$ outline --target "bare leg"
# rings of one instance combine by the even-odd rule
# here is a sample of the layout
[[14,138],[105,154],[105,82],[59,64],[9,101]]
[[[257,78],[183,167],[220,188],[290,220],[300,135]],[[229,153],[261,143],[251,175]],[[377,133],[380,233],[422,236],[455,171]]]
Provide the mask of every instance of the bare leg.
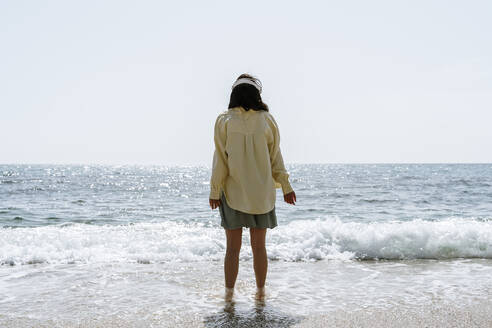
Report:
[[267,272],[268,264],[267,254],[265,246],[266,228],[261,229],[259,228],[250,228],[251,245],[253,254],[254,269],[256,278],[257,292],[257,296],[264,296],[264,289]]
[[242,227],[237,229],[225,229],[226,234],[227,238],[227,248],[224,262],[225,284],[226,290],[234,288],[236,280],[238,274],[239,264],[239,256],[241,247],[242,237]]

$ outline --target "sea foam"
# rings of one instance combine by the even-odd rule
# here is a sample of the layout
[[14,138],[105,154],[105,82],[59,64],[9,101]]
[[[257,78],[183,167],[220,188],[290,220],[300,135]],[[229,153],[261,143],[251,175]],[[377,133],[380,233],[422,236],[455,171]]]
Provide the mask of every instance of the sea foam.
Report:
[[[356,222],[344,222],[337,218],[327,218],[311,220],[299,220],[267,230],[267,252],[270,259],[286,261],[408,259],[488,258],[492,258],[492,221],[457,218],[453,218],[437,221],[420,220],[364,223]],[[124,225],[96,225],[78,224],[24,228],[0,228],[0,263],[7,265],[43,263],[94,263],[127,262],[132,263],[216,261],[223,260],[226,247],[225,233],[221,227],[197,223],[161,222],[163,223],[140,223]],[[249,260],[252,256],[247,229],[243,230],[242,260]]]

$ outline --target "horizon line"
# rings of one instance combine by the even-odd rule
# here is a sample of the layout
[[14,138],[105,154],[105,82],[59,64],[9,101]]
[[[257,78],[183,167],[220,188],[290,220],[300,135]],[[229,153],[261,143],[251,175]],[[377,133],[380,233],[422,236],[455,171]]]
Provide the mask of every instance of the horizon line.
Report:
[[[126,163],[80,162],[31,162],[33,163],[25,162],[19,162],[17,163],[0,163],[0,165],[79,165],[102,166],[198,166],[204,166],[211,167],[211,164],[197,163]],[[443,164],[456,165],[479,164],[481,165],[486,164],[492,164],[492,162],[285,162],[284,165],[432,165]]]

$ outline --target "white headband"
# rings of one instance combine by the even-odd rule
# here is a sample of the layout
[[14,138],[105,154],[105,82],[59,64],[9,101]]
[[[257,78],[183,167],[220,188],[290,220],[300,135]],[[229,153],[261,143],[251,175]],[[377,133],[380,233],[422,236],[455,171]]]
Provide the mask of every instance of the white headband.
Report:
[[249,84],[254,86],[258,89],[260,93],[262,92],[262,88],[261,86],[250,79],[248,78],[240,78],[232,85],[232,89],[238,85],[241,84]]

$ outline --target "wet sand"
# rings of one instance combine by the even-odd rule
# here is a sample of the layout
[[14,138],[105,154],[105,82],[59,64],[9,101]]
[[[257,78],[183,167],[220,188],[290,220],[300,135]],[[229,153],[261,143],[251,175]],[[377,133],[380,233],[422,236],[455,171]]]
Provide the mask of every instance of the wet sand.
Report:
[[385,309],[371,307],[351,311],[341,310],[335,310],[320,314],[309,315],[305,317],[298,317],[276,312],[269,308],[267,302],[263,305],[257,303],[252,310],[236,312],[233,305],[225,306],[223,310],[205,317],[198,314],[192,314],[182,317],[178,314],[174,315],[168,313],[151,317],[144,313],[137,317],[127,318],[109,316],[102,318],[85,319],[80,321],[48,320],[41,321],[24,317],[6,319],[4,315],[0,315],[0,322],[4,328],[45,327],[88,328],[173,327],[203,327],[207,328],[232,327],[254,328],[259,327],[282,327],[303,328],[326,327],[396,327],[400,328],[427,327],[492,327],[492,302],[488,301],[466,304],[459,307],[437,302],[431,305],[419,307],[392,307]]
[[378,327],[412,328],[433,327],[444,327],[448,328],[457,327],[492,327],[492,302],[484,303],[470,304],[460,308],[455,306],[451,306],[442,304],[435,304],[431,306],[409,308],[371,309],[358,310],[349,312],[340,310],[318,316],[308,317],[299,324],[292,326],[297,328],[324,327],[369,327],[373,328]]

